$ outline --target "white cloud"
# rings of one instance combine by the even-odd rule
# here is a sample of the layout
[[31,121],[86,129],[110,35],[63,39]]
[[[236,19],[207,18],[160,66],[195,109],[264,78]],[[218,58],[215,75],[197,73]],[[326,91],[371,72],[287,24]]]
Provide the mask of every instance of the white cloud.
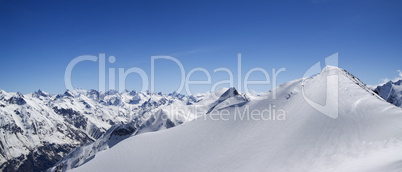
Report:
[[366,85],[368,88],[373,89],[373,90],[379,86],[381,86],[385,84],[390,81],[395,82],[399,80],[402,80],[402,72],[401,70],[397,70],[398,76],[397,76],[392,79],[386,78],[382,79],[380,83],[376,85]]
[[378,85],[382,85],[390,81],[395,82],[399,80],[402,80],[402,71],[401,70],[397,70],[398,74],[398,76],[392,79],[386,78],[383,79],[381,84]]

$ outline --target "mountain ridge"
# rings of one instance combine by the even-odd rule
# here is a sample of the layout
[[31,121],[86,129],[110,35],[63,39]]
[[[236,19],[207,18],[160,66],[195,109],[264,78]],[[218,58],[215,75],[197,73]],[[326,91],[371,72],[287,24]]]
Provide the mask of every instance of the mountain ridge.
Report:
[[401,107],[402,107],[402,80],[397,80],[399,81],[390,81],[382,85],[377,86],[374,90],[375,92],[385,100],[390,103],[396,106]]
[[[71,91],[67,90],[62,94],[53,95],[40,90],[24,95],[20,93],[8,93],[2,90],[0,92],[0,132],[4,134],[0,138],[0,169],[3,171],[42,171],[47,169],[52,166],[75,148],[98,139],[112,126],[122,124],[126,124],[136,119],[147,116],[157,110],[162,108],[175,106],[179,107],[200,102],[204,97],[185,96],[177,93],[167,95],[158,93],[127,91],[120,93],[113,91],[102,93],[95,90],[81,90]],[[177,114],[180,118],[168,120],[169,127],[177,125],[194,117],[184,114]]]

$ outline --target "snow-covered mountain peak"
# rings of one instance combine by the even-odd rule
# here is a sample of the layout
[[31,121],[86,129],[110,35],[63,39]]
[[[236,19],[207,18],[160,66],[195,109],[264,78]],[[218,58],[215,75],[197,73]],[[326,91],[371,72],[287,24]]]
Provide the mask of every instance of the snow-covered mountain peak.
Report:
[[74,97],[75,95],[72,91],[68,90],[66,90],[63,95],[63,96],[68,97]]
[[343,74],[344,69],[339,68],[339,67],[328,65],[326,66],[321,70],[320,75],[332,75],[339,74]]
[[108,90],[110,91],[106,91],[105,94],[108,95],[114,95],[119,94],[119,92],[115,90]]
[[399,80],[393,83],[395,85],[400,85],[398,86],[402,85],[402,79],[400,80]]
[[229,89],[220,96],[219,100],[228,99],[226,98],[232,97],[240,94],[238,92],[234,87],[230,87]]
[[130,92],[129,95],[134,96],[138,94],[137,92],[133,90],[133,91]]
[[393,82],[394,81],[390,81],[381,86],[378,86],[374,91],[385,100],[390,103],[395,105],[399,107],[402,107],[402,80],[400,80]]
[[94,101],[99,101],[101,98],[101,93],[99,91],[92,89],[90,90],[86,93],[86,96],[90,98],[91,99],[96,100]]
[[217,110],[222,109],[228,107],[236,106],[236,105],[240,106],[244,104],[248,101],[249,101],[249,99],[244,93],[243,95],[238,92],[234,87],[232,87],[228,89],[213,103],[212,104],[211,108],[207,111],[207,115],[215,110]]
[[24,95],[19,92],[9,93],[5,92],[7,91],[2,91],[0,95],[0,101],[2,100],[9,104],[23,105],[26,104],[25,98]]
[[43,91],[40,89],[39,90],[34,92],[30,95],[33,95],[31,96],[36,98],[45,97],[49,97],[52,95],[48,93]]
[[323,69],[324,70],[328,70],[326,71],[333,70],[344,70],[340,68],[339,67],[330,65],[326,65]]
[[185,95],[178,93],[175,91],[172,93],[168,94],[168,96],[174,97],[181,100],[185,97]]
[[385,85],[392,86],[390,85],[397,86],[401,86],[402,84],[402,80],[397,80],[399,81],[389,81],[383,85]]

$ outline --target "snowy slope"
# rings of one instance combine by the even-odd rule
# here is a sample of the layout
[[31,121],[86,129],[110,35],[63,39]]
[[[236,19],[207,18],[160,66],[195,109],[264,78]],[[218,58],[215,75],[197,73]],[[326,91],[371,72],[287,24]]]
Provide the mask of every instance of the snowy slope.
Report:
[[375,93],[376,92],[384,99],[388,102],[395,105],[399,107],[402,107],[402,80],[401,80],[394,82],[390,81],[385,84],[381,86],[377,86],[375,89]]
[[[221,108],[247,102],[246,95],[241,95],[233,88],[227,89],[223,88],[215,92],[190,96],[191,101],[186,103],[179,101],[150,110],[142,111],[140,116],[128,124],[116,125],[111,128],[107,132],[94,142],[75,149],[61,161],[48,171],[65,171],[79,166],[96,157],[97,153],[109,149],[123,140],[129,137],[148,132],[158,131],[170,128],[187,122],[196,119],[200,114],[204,114],[212,111],[216,108]],[[177,96],[174,93],[170,96]],[[216,94],[222,94],[219,96]]]
[[[105,93],[101,93],[95,90],[85,91],[86,90],[67,91],[63,94],[59,95],[51,95],[40,90],[31,94],[25,95],[18,93],[10,93],[0,90],[0,134],[0,170],[41,171],[45,170],[52,166],[66,155],[74,148],[93,141],[101,137],[111,126],[129,123],[133,121],[139,123],[150,114],[158,111],[162,108],[171,107],[181,108],[188,104],[193,104],[199,102],[203,95],[197,97],[191,96],[184,96],[176,93],[167,95],[159,93],[139,92],[132,91],[132,92],[125,91],[121,93],[114,91],[109,91]],[[170,119],[173,126],[195,118],[196,117],[178,112],[173,114],[176,119]],[[152,128],[155,130],[163,128]]]
[[[204,117],[200,117],[184,125],[167,130],[143,134],[127,138],[108,150],[100,152],[94,158],[73,171],[131,171],[135,170],[146,171],[402,171],[402,109],[389,104],[375,94],[356,78],[345,71],[335,67],[327,67],[319,74],[311,78],[296,80],[281,85],[276,89],[277,97],[274,101],[272,97],[273,92],[266,94],[264,99],[251,99],[247,103],[237,106],[229,106],[218,111],[229,111],[229,118],[218,118],[223,114],[211,113]],[[339,91],[339,107],[328,107],[339,112],[338,116],[334,119],[319,112],[308,104],[302,94],[303,88],[306,96],[313,101],[320,102],[328,95]],[[271,113],[265,113],[262,119],[246,119],[240,120],[238,115],[248,108],[250,112],[254,110],[265,110],[271,108]],[[339,90],[330,90],[326,92],[326,81],[329,75],[336,75],[339,79]],[[274,113],[278,116],[269,118]]]

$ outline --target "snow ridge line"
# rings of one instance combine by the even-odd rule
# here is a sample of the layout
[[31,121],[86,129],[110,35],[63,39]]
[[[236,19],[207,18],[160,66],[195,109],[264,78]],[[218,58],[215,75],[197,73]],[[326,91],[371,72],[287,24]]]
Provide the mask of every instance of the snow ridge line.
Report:
[[365,90],[379,99],[383,101],[387,101],[382,98],[382,97],[377,94],[372,90],[365,85],[367,84],[365,84],[358,78],[344,69],[341,69],[341,70],[345,75],[346,76],[353,82],[355,83]]

